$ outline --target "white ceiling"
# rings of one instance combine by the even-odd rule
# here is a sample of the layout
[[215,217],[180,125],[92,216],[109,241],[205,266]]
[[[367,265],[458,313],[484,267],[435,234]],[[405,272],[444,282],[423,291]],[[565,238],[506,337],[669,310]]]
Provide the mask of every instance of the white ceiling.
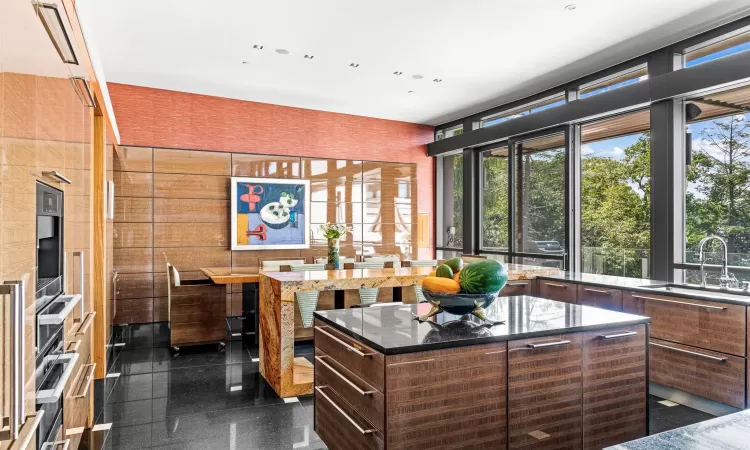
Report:
[[[326,0],[221,1],[187,0],[77,0],[88,44],[96,48],[108,81],[307,108],[429,124],[437,124],[528,95],[650,51],[750,13],[749,0],[384,0],[378,1]],[[286,56],[274,52],[278,48],[290,50]],[[564,7],[572,2],[578,7],[571,12]],[[253,44],[264,45],[263,51],[253,50]],[[423,75],[425,79],[413,80],[413,74]],[[304,59],[305,54],[315,55],[313,60]]]

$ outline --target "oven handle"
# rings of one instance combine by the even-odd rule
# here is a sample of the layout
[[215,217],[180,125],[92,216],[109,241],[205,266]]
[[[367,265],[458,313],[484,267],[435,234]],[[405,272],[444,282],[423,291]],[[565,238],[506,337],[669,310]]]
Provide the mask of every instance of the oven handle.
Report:
[[82,304],[82,297],[79,293],[75,295],[64,295],[57,298],[61,300],[68,298],[70,299],[64,308],[57,314],[41,314],[37,316],[37,323],[40,325],[60,325],[65,321],[70,313],[79,302]]
[[85,274],[84,269],[85,265],[84,258],[84,251],[76,251],[72,253],[73,257],[80,256],[80,269],[79,267],[80,275],[80,293],[81,297],[80,306],[80,315],[82,321],[85,315],[85,295],[84,297],[85,289],[84,285],[85,281]]
[[10,415],[7,426],[0,429],[0,440],[14,440],[18,439],[20,428],[25,422],[25,417],[23,410],[25,403],[25,391],[24,387],[25,373],[23,357],[25,353],[24,333],[25,327],[25,280],[7,281],[0,287],[0,295],[7,295],[11,298],[8,307],[8,315],[11,319],[10,324],[7,328],[8,338],[11,348],[10,352],[12,356],[10,363]]
[[75,367],[77,361],[79,357],[79,353],[67,353],[59,356],[58,361],[65,359],[68,359],[68,364],[54,388],[47,390],[37,392],[37,396],[36,400],[37,404],[55,403],[55,402],[59,401],[63,390]]

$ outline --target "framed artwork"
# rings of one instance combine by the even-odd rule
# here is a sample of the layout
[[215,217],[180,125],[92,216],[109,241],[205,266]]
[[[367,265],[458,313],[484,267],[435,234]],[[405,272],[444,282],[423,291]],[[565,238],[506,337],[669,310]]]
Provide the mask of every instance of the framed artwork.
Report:
[[297,249],[310,248],[310,180],[263,178],[231,177],[231,228],[232,250]]

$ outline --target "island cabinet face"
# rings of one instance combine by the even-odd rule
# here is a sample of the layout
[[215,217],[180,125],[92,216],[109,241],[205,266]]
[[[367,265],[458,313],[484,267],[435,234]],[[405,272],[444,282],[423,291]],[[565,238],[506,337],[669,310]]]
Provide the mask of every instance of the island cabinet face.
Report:
[[583,399],[582,370],[582,357],[583,337],[581,333],[574,333],[512,341],[508,342],[508,403],[509,449],[577,449],[582,447],[582,403]]
[[386,432],[388,449],[470,448],[505,449],[507,436],[506,400],[507,396],[507,343],[496,343],[386,356]]
[[647,427],[646,423],[648,394],[647,390],[646,355],[647,333],[645,324],[608,330],[587,332],[583,334],[583,449],[599,449],[647,436]]
[[572,283],[568,283],[555,280],[556,281],[552,281],[540,279],[538,281],[538,297],[571,303],[578,303],[577,298],[577,285]]
[[536,286],[536,280],[519,280],[517,281],[508,281],[507,283],[500,292],[500,296],[532,295],[536,294],[535,284]]

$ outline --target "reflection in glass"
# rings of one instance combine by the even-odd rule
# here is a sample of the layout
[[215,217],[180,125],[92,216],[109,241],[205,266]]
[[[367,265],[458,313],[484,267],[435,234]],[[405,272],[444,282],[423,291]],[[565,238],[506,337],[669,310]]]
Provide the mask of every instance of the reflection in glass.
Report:
[[503,251],[508,251],[508,219],[509,215],[508,196],[508,147],[504,146],[482,154],[482,167],[483,173],[481,195],[482,200],[481,213],[482,248],[486,250]]

